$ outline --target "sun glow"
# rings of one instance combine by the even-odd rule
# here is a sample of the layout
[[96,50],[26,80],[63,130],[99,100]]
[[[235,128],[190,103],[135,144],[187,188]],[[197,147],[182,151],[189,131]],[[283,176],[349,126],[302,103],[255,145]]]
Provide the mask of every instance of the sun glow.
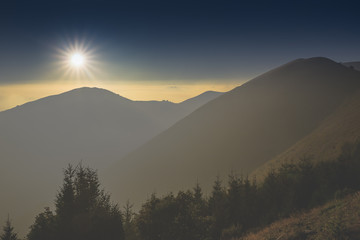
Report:
[[95,53],[96,49],[89,44],[84,41],[68,41],[64,44],[62,48],[57,48],[57,56],[60,74],[62,75],[61,79],[65,80],[66,79],[70,81],[89,80],[96,80],[95,76],[99,71],[99,62],[96,61],[97,57]]

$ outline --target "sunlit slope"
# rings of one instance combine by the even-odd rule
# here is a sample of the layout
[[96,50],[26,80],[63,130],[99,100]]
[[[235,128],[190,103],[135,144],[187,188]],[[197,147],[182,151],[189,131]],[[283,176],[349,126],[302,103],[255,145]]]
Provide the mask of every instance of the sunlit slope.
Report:
[[272,159],[252,173],[257,176],[258,179],[262,179],[270,169],[277,168],[286,162],[295,162],[302,158],[311,158],[314,162],[334,160],[340,155],[343,146],[347,143],[353,143],[360,138],[360,92],[358,91],[341,105],[329,116],[312,132],[299,141],[282,153]]
[[202,184],[207,187],[211,184],[217,174],[224,175],[233,170],[246,173],[252,171],[285,150],[310,133],[341,104],[359,88],[360,73],[326,58],[309,58],[296,60],[266,73],[208,103],[128,156],[120,160],[103,174],[106,184],[115,196],[122,200],[129,198],[135,202],[143,199],[154,191],[158,193],[173,191],[194,185],[197,180]]

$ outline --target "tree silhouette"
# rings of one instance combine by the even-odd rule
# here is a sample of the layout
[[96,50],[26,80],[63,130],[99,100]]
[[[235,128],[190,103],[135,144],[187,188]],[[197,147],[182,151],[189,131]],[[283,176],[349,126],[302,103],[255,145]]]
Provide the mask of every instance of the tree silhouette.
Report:
[[11,224],[11,222],[8,215],[7,221],[6,219],[5,226],[3,228],[3,232],[1,236],[0,234],[0,239],[3,240],[18,240],[17,235],[18,234],[14,233],[14,229]]
[[97,172],[89,168],[84,168],[81,164],[75,168],[70,165],[64,171],[64,179],[63,184],[56,198],[55,203],[56,210],[54,215],[48,208],[42,213],[37,216],[35,222],[31,227],[28,237],[29,240],[55,239],[64,240],[62,239],[75,240],[96,240],[100,239],[115,240],[120,240],[124,239],[124,233],[122,223],[122,215],[117,205],[113,205],[110,201],[110,196],[100,189],[100,183],[98,179]]
[[44,240],[49,239],[60,240],[61,238],[60,234],[59,234],[62,230],[56,224],[56,219],[54,215],[47,206],[44,212],[40,213],[37,217],[36,215],[35,223],[31,226],[31,229],[28,235],[28,239],[31,240]]
[[222,185],[222,183],[218,175],[214,183],[211,195],[209,199],[209,209],[212,219],[212,223],[210,229],[210,233],[211,239],[220,239],[221,234],[223,229],[227,226],[228,218],[228,214],[227,208],[228,202],[226,192]]

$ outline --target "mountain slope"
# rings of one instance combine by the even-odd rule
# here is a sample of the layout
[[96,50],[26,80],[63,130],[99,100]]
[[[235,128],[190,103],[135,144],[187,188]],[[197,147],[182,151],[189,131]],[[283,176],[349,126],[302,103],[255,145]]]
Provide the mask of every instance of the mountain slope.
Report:
[[[201,99],[186,105],[176,104],[166,101],[132,101],[104,89],[90,88],[80,88],[58,95],[47,97],[0,113],[0,122],[1,140],[6,144],[10,145],[17,151],[25,151],[30,155],[35,152],[49,162],[53,158],[62,159],[66,162],[83,160],[94,167],[101,168],[105,164],[130,152],[154,136],[167,128],[206,102]],[[211,94],[206,94],[208,102],[215,97]],[[102,157],[101,163],[97,160]]]
[[278,239],[280,240],[289,239],[306,239],[310,240],[321,239],[359,239],[360,235],[359,220],[360,222],[360,193],[358,192],[343,199],[333,201],[305,213],[295,215],[286,219],[278,221],[263,229],[255,233],[251,233],[238,240]]
[[313,131],[302,139],[297,142],[292,146],[257,169],[253,173],[258,179],[262,179],[270,169],[279,167],[284,163],[293,161],[295,162],[304,157],[310,157],[312,160],[317,162],[322,161],[329,161],[334,160],[341,154],[342,148],[346,143],[355,143],[360,137],[360,90],[342,104]]
[[[17,229],[23,232],[33,220],[34,214],[40,212],[43,207],[52,205],[52,200],[56,193],[61,182],[61,170],[69,163],[78,164],[81,160],[83,164],[100,170],[106,167],[115,160],[133,150],[190,113],[199,106],[199,102],[195,101],[186,106],[165,101],[132,101],[104,89],[92,88],[80,88],[65,93],[44,98],[0,113],[0,190],[1,194],[0,217],[10,213]],[[216,96],[208,96],[209,100]]]
[[296,60],[266,73],[223,95],[203,106],[134,152],[119,161],[103,174],[105,183],[116,198],[124,200],[124,196],[136,202],[143,199],[154,191],[160,193],[191,187],[198,179],[207,190],[217,174],[224,175],[233,170],[237,171],[250,172],[285,150],[311,132],[345,100],[359,88],[360,73],[325,58],[297,59]]

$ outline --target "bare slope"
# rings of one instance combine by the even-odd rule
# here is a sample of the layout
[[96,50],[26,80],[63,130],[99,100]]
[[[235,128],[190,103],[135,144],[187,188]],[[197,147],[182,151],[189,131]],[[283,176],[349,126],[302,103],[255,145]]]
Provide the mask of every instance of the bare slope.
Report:
[[346,99],[359,87],[360,73],[325,58],[312,58],[310,59],[301,59],[291,62],[264,74],[206,104],[131,154],[117,162],[103,174],[106,184],[111,192],[120,200],[128,198],[136,202],[143,199],[154,191],[161,193],[190,187],[198,180],[208,189],[217,174],[227,174],[232,170],[250,172],[282,152],[310,133]]

